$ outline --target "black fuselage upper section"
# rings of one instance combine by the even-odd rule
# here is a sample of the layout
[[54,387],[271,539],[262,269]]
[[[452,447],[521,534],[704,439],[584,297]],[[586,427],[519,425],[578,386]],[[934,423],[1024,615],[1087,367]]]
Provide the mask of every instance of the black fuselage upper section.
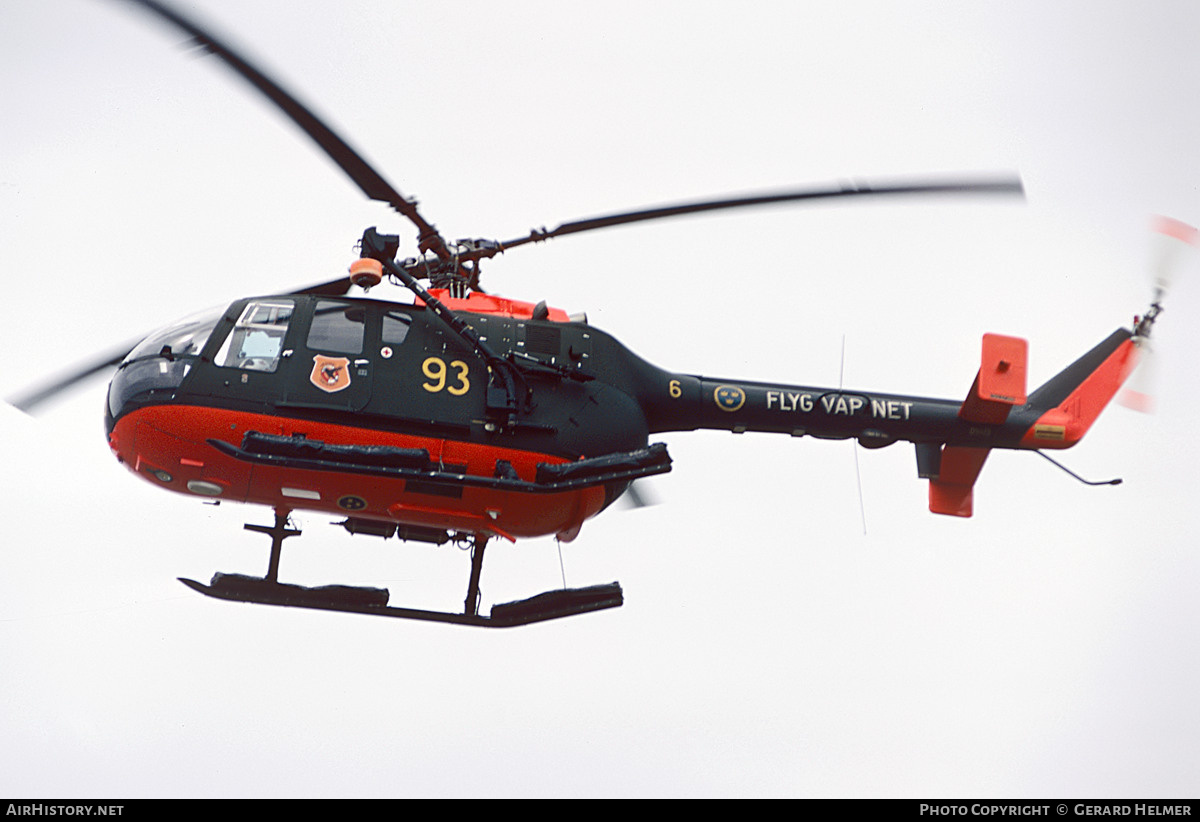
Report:
[[632,354],[612,337],[584,323],[526,319],[484,314],[458,314],[493,351],[515,363],[519,409],[515,426],[498,425],[488,409],[488,393],[499,390],[486,363],[424,306],[363,299],[291,295],[238,300],[216,318],[184,321],[149,338],[125,360],[110,386],[107,421],[110,432],[120,416],[149,404],[213,407],[463,441],[477,441],[574,459],[644,447],[650,430],[638,397],[653,394],[653,385],[667,385],[668,375]]

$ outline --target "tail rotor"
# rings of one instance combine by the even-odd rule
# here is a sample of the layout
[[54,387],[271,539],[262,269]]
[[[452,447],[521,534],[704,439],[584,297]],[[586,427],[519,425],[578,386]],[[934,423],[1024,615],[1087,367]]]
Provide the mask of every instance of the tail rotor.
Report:
[[1186,253],[1200,245],[1200,230],[1175,219],[1161,216],[1154,219],[1153,229],[1156,234],[1154,262],[1150,272],[1153,278],[1154,297],[1150,310],[1136,322],[1134,339],[1140,353],[1138,366],[1118,400],[1123,405],[1136,411],[1148,413],[1153,412],[1157,367],[1153,344],[1150,337],[1152,326],[1162,309],[1162,303],[1173,284]]

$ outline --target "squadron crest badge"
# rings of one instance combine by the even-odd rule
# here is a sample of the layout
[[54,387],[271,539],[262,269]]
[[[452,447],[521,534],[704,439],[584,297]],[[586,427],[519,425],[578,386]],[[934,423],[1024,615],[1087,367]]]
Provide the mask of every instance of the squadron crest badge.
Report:
[[310,382],[319,389],[329,393],[333,393],[347,388],[352,383],[348,367],[350,359],[343,357],[338,358],[321,355],[314,355],[314,368],[310,375]]

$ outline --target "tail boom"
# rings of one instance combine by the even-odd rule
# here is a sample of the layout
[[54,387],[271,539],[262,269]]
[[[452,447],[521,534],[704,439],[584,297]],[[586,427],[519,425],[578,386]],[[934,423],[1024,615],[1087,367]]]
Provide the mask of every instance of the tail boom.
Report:
[[919,476],[930,480],[929,505],[932,512],[962,517],[972,516],[973,486],[992,448],[1028,450],[1063,449],[1073,446],[1085,435],[1137,364],[1140,336],[1134,331],[1120,328],[1034,392],[1025,395],[1026,342],[1020,338],[984,335],[980,370],[965,401],[724,379],[660,372],[664,384],[644,406],[651,432],[715,429],[740,433],[751,431],[833,439],[854,439],[872,449],[905,440],[916,444]]

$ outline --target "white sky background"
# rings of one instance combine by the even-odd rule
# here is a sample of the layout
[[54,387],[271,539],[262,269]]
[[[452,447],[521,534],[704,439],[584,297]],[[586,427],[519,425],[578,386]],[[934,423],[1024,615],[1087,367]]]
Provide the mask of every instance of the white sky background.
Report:
[[[1194,280],[1177,286],[1158,329],[1161,412],[1151,418],[1113,407],[1065,461],[1089,478],[1125,477],[1122,487],[1085,488],[1031,454],[995,453],[982,474],[970,521],[930,515],[909,445],[858,454],[868,530],[863,536],[851,444],[710,432],[667,436],[676,470],[650,483],[660,506],[604,514],[561,550],[570,586],[621,580],[624,608],[515,630],[493,631],[217,602],[186,591],[174,577],[265,571],[268,542],[240,525],[271,520],[269,510],[207,505],[153,489],[114,463],[102,439],[102,378],[31,419],[4,407],[0,483],[0,796],[502,795],[1195,796],[1200,785],[1200,690],[1195,409],[1200,398],[1188,357],[1197,346],[1200,292]],[[1032,389],[1146,306],[1151,213],[1200,223],[1200,7],[1191,2],[827,3],[321,3],[209,1],[187,4],[318,109],[448,236],[516,237],[533,226],[688,198],[815,182],[961,171],[1019,170],[1028,201],[959,200],[748,211],[603,231],[518,250],[484,268],[486,287],[580,311],[654,363],[692,373],[836,386],[844,334],[846,387],[957,398],[970,388],[984,331],[1028,337]],[[198,309],[337,276],[366,225],[414,235],[389,209],[370,202],[294,129],[214,59],[189,57],[176,33],[117,1],[9,0],[0,9],[0,271],[4,272],[6,396],[96,351]],[[385,584],[398,605],[459,609],[470,563],[458,551],[347,535],[321,515],[301,515],[305,536],[288,542],[281,575],[291,582]],[[522,598],[561,584],[554,541],[491,545],[484,568],[484,604]]]

